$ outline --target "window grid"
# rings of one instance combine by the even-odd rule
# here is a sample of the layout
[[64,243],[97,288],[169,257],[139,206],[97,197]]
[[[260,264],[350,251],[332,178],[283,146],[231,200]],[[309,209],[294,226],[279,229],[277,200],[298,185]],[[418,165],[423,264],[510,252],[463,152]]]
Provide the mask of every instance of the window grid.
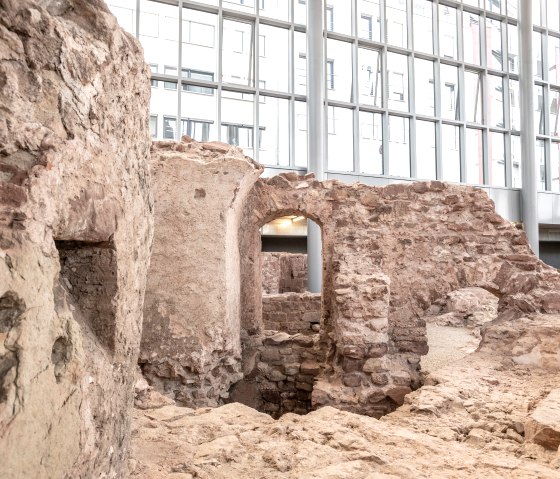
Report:
[[[352,139],[353,157],[348,171],[363,175],[360,159],[360,113],[381,114],[381,149],[382,175],[388,175],[390,168],[389,147],[389,119],[395,117],[403,118],[409,125],[408,151],[410,178],[417,174],[416,141],[416,121],[433,122],[435,129],[436,178],[444,179],[443,127],[448,124],[459,128],[460,176],[461,182],[468,182],[466,137],[469,131],[476,130],[482,133],[483,184],[491,184],[491,140],[498,134],[503,135],[505,186],[512,187],[512,137],[519,138],[519,132],[512,129],[510,84],[518,84],[519,78],[511,52],[518,52],[510,47],[508,29],[518,27],[516,6],[517,0],[501,2],[497,11],[495,2],[484,2],[484,6],[475,6],[455,0],[424,0],[431,4],[431,17],[433,53],[415,50],[414,0],[404,0],[406,45],[401,47],[389,42],[387,6],[390,0],[380,0],[378,14],[358,7],[357,0],[349,0],[351,11],[351,34],[340,33],[336,26],[338,2],[331,5],[325,0],[324,39],[325,58],[329,58],[326,41],[330,39],[349,44],[352,56],[350,101],[328,99],[327,82],[325,86],[326,104],[330,107],[351,109],[353,122]],[[296,94],[296,73],[295,62],[301,52],[296,51],[295,33],[305,33],[306,29],[301,19],[296,23],[295,5],[301,0],[290,0],[287,18],[273,18],[261,14],[262,2],[256,2],[252,12],[242,11],[234,6],[232,1],[159,0],[156,2],[178,8],[178,63],[175,74],[158,73],[156,64],[152,74],[152,87],[175,86],[177,101],[175,136],[180,137],[183,121],[193,120],[181,110],[181,93],[185,91],[210,94],[215,97],[216,136],[224,142],[228,139],[222,137],[222,93],[226,91],[253,95],[253,138],[259,139],[260,112],[259,105],[268,97],[289,100],[289,165],[281,167],[296,168],[296,128],[295,101],[306,101],[306,94]],[[223,79],[223,20],[250,23],[253,39],[259,39],[261,25],[280,28],[288,31],[288,91],[275,91],[258,81],[261,41],[253,41],[253,86],[227,83]],[[183,77],[183,42],[184,14],[191,10],[217,15],[217,60],[214,80],[204,79],[204,72],[196,78]],[[545,145],[546,190],[550,190],[553,180],[551,173],[551,148],[556,148],[560,139],[554,133],[549,112],[554,94],[560,91],[560,85],[549,78],[549,39],[560,39],[560,31],[551,29],[536,17],[533,30],[542,35],[543,79],[535,79],[534,84],[543,88],[544,133],[536,135]],[[361,102],[359,52],[361,47],[379,53],[382,104],[375,106]],[[407,81],[408,107],[406,111],[391,108],[388,88],[390,83],[387,61],[389,52],[406,57],[408,70]],[[434,116],[417,111],[418,92],[415,87],[417,59],[431,61],[433,66]],[[465,76],[468,71],[478,74],[482,88],[481,118],[479,123],[466,116]],[[480,64],[465,63],[464,23],[469,12],[479,17]],[[441,15],[444,10],[455,16],[455,53],[445,56],[440,44]],[[489,47],[487,33],[491,21],[499,22],[500,36],[494,44],[501,43],[501,70],[490,64],[494,53]],[[442,72],[447,66],[456,68],[458,74],[454,96],[450,93],[444,101]],[[133,33],[140,39],[141,21],[141,0],[130,1]],[[503,108],[503,123],[489,123],[493,100]],[[502,80],[501,101],[491,98],[489,87],[498,78]],[[454,99],[458,117],[448,117],[442,113],[450,98]],[[335,74],[330,78],[325,64],[325,80],[334,83],[340,70],[335,63],[330,65]],[[546,20],[547,0],[541,0],[542,18]],[[255,146],[254,157],[259,162],[259,148]],[[329,108],[325,108],[325,125],[329,122],[328,114]],[[379,36],[372,34],[372,28],[380,28]],[[165,127],[155,124],[157,131],[165,132]],[[364,34],[364,17],[368,26]]]
[[[560,192],[559,179],[560,174],[557,164],[558,159],[553,158],[554,154],[559,151],[560,141],[559,135],[553,132],[558,132],[551,123],[550,112],[555,107],[557,117],[559,104],[554,105],[554,92],[560,92],[560,80],[554,82],[550,74],[552,67],[550,63],[550,50],[553,46],[551,42],[560,41],[560,30],[549,28],[549,24],[553,21],[549,16],[548,8],[551,0],[542,0],[540,4],[540,18],[533,16],[533,35],[540,34],[542,60],[541,64],[542,72],[542,78],[534,77],[534,89],[542,88],[542,97],[541,110],[543,129],[539,129],[539,124],[535,124],[535,131],[537,139],[536,144],[544,146],[544,164],[540,167],[541,175],[538,187],[541,190]],[[533,0],[535,9],[539,9],[539,0]],[[539,155],[535,154],[535,162],[540,160]],[[535,108],[539,108],[539,104],[535,104]],[[555,20],[559,25],[560,19]]]

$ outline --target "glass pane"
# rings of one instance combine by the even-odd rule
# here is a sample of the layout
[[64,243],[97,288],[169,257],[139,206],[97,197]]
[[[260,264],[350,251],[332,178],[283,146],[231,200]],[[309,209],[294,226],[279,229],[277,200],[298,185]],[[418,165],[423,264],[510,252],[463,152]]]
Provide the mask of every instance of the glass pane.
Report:
[[533,32],[533,56],[535,64],[534,65],[534,77],[539,79],[543,79],[543,60],[542,51],[541,34],[537,32]]
[[326,79],[328,98],[347,102],[352,101],[352,43],[329,39],[327,41]]
[[508,68],[511,73],[519,73],[519,53],[518,34],[518,30],[517,26],[508,25],[507,29],[508,35],[508,45],[509,49],[508,54]]
[[419,179],[436,179],[436,162],[435,139],[435,123],[426,121],[416,121],[416,154],[417,172],[416,177]]
[[488,115],[487,124],[493,127],[504,127],[503,89],[503,85],[502,78],[488,74],[488,88],[489,92],[488,111]]
[[357,7],[358,5],[358,36],[369,40],[378,41],[380,40],[380,4],[379,0],[358,0]]
[[521,156],[521,144],[520,137],[512,135],[511,138],[512,169],[512,178],[513,184],[511,185],[515,188],[521,188],[522,186]]
[[543,93],[543,87],[539,86],[535,86],[534,90],[535,94],[534,102],[535,110],[534,118],[535,124],[535,131],[539,134],[544,134],[544,110],[543,106],[544,102]]
[[178,99],[176,90],[168,90],[160,88],[153,88],[150,103],[150,114],[157,117],[155,130],[158,139],[174,139],[178,138],[176,129],[177,117],[177,107]]
[[242,11],[248,13],[255,13],[255,0],[222,0],[223,8],[228,9]]
[[415,70],[415,96],[416,106],[415,104],[416,113],[431,116],[435,116],[434,101],[434,62],[417,58],[414,60]]
[[533,14],[532,13],[533,20],[533,24],[536,25],[542,25],[544,26],[542,21],[541,20],[541,0],[532,0]]
[[410,157],[409,134],[409,119],[390,115],[389,120],[389,170],[388,174],[393,176],[410,177]]
[[328,106],[328,169],[336,171],[345,171],[343,172],[353,171],[353,112],[351,109]]
[[409,111],[408,96],[408,57],[404,55],[389,52],[387,53],[388,87],[388,105],[389,109],[401,111]]
[[164,72],[166,67],[175,67],[174,75],[178,75],[177,74],[179,35],[179,12],[178,7],[147,0],[142,0],[140,4],[140,15],[139,38],[144,50],[144,57],[147,62],[158,66],[158,72]]
[[382,159],[382,114],[361,111],[359,112],[360,126],[360,163],[361,173],[376,174],[383,174]]
[[347,0],[328,0],[325,6],[326,22],[326,27],[327,31],[332,31],[349,35],[351,34],[351,27],[352,3]]
[[466,94],[465,98],[466,118],[467,122],[481,123],[482,117],[482,82],[479,74],[474,72],[465,71],[465,84]]
[[488,18],[486,20],[486,38],[487,52],[486,59],[488,68],[503,69],[503,55],[502,48],[501,25],[501,21]]
[[549,82],[556,84],[560,84],[560,38],[548,36],[548,66],[547,64],[548,78]]
[[259,87],[263,89],[287,92],[289,88],[289,30],[265,25],[260,25],[259,38]]
[[442,179],[445,181],[460,182],[460,144],[459,127],[457,126],[442,124]]
[[382,106],[381,57],[377,51],[363,48],[359,48],[358,53],[358,60],[359,86],[360,96],[359,101],[364,104],[380,107]]
[[304,33],[296,32],[294,34],[294,59],[295,63],[294,67],[295,71],[295,81],[294,88],[296,94],[306,94],[306,77],[307,73],[306,46],[306,38]]
[[149,125],[150,133],[152,139],[156,139],[158,136],[158,119],[157,115],[150,115],[149,121]]
[[549,119],[550,135],[556,137],[560,136],[559,133],[559,113],[560,91],[550,90],[549,99],[550,104],[549,111]]
[[505,167],[504,144],[504,134],[500,133],[490,132],[489,135],[490,139],[489,144],[489,155],[491,160],[489,166],[489,175],[490,179],[489,184],[493,186],[505,186]]
[[181,136],[186,135],[199,141],[211,141],[218,140],[218,135],[216,119],[216,90],[211,88],[183,84],[183,88],[181,94]]
[[467,183],[480,185],[484,183],[483,176],[483,153],[482,130],[467,128],[466,131],[466,179]]
[[222,93],[221,110],[222,114],[221,125],[221,141],[243,148],[244,152],[247,156],[253,157],[254,139],[254,121],[253,117],[254,99],[254,95],[245,93],[233,92],[224,90]]
[[387,26],[386,30],[387,42],[390,44],[406,48],[408,43],[407,34],[406,11],[406,0],[393,0],[386,5],[386,20]]
[[223,24],[223,43],[222,66],[222,76],[224,82],[240,84],[250,86],[254,86],[253,62],[254,58],[253,24],[224,19]]
[[520,131],[520,97],[519,82],[514,80],[509,80],[510,109],[511,130]]
[[548,27],[550,30],[559,31],[560,29],[560,6],[558,0],[547,0],[547,13]]
[[185,74],[185,70],[196,72],[200,72],[199,79],[217,80],[218,36],[217,15],[188,9],[184,9],[183,14],[182,41],[182,57],[183,77],[193,77],[197,74]]
[[500,13],[501,9],[502,3],[505,4],[505,0],[486,0],[486,10],[491,12]]
[[442,64],[440,72],[441,82],[441,117],[448,119],[459,119],[458,110],[458,96],[459,92],[458,87],[458,68],[453,66]]
[[[463,3],[467,5],[475,6],[479,6],[479,0],[463,0]],[[484,0],[480,0],[483,2],[484,2]]]
[[480,51],[481,47],[480,38],[480,19],[479,15],[467,12],[463,12],[463,53],[465,62],[473,64],[480,65]]
[[560,143],[552,142],[551,147],[551,181],[552,191],[560,192]]
[[135,36],[136,32],[136,0],[108,0],[107,5],[112,13],[115,15],[120,26],[128,32]]
[[289,138],[289,100],[271,97],[261,97],[259,104],[259,162],[263,164],[278,165],[289,165],[290,154],[289,149],[290,142],[286,140]]
[[457,9],[443,5],[439,5],[439,26],[440,56],[455,59],[457,58]]
[[291,3],[284,0],[262,0],[258,3],[259,13],[261,16],[266,17],[289,21],[289,4]]
[[539,167],[539,179],[540,179],[538,187],[539,189],[544,191],[546,188],[546,182],[545,159],[545,147],[544,140],[537,140],[535,146],[535,160]]
[[518,0],[507,0],[507,15],[513,18],[518,18]]
[[306,25],[306,4],[305,0],[293,0],[294,12],[294,23],[299,24]]
[[433,10],[432,12],[433,2],[426,0],[414,0],[413,6],[414,38],[414,50],[429,53],[433,53],[433,26],[432,22]]
[[295,146],[295,165],[305,167],[307,166],[307,107],[305,102],[299,101],[295,101],[295,136],[294,140]]

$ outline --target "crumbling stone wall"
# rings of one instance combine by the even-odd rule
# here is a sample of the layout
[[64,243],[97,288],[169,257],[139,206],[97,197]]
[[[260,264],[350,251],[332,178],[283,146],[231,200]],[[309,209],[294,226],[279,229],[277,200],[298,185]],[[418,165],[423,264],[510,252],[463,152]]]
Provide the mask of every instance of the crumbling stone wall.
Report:
[[260,252],[259,228],[275,217],[294,214],[306,216],[321,226],[323,243],[322,339],[329,351],[313,391],[313,405],[329,404],[357,412],[378,416],[401,404],[405,395],[419,384],[419,359],[427,350],[425,323],[420,316],[431,304],[451,291],[470,286],[484,288],[500,297],[499,310],[501,319],[510,321],[529,311],[556,312],[560,309],[560,277],[557,271],[540,262],[531,252],[524,234],[495,213],[493,203],[481,189],[450,185],[436,181],[375,187],[331,181],[317,182],[309,175],[283,174],[273,178],[258,180],[248,197],[240,228],[242,319],[243,332],[249,337],[263,335],[261,284],[258,256]]
[[245,197],[263,169],[243,154],[241,150],[222,143],[196,143],[185,136],[181,142],[157,142],[153,145],[151,161],[155,202],[155,232],[152,258],[147,283],[141,350],[139,361],[144,375],[152,386],[182,404],[190,406],[213,406],[223,401],[231,384],[241,379],[240,308],[240,286],[238,238],[238,229]]
[[39,477],[123,477],[130,435],[129,427],[134,373],[140,341],[141,313],[152,230],[148,162],[150,140],[148,124],[149,74],[138,42],[119,28],[116,20],[101,0],[67,0],[59,1],[1,0],[0,5],[0,259],[0,446],[2,461],[0,476],[8,478]]
[[305,335],[299,334],[291,335],[284,332],[266,331],[263,336],[255,336],[247,339],[244,344],[245,370],[244,378],[232,387],[230,400],[234,402],[240,402],[270,414],[274,417],[279,417],[283,414],[289,412],[304,414],[312,409],[311,395],[315,379],[321,371],[320,364],[324,362],[324,356],[325,348],[321,345],[319,334]]
[[262,265],[263,291],[267,294],[274,294],[291,292],[300,293],[307,291],[307,255],[299,253],[271,252],[263,252],[261,255]]
[[286,332],[292,334],[300,333],[305,334],[312,334],[319,331],[320,327],[321,307],[321,295],[310,293],[286,293],[282,294],[265,294],[262,298],[263,304],[262,309],[264,329],[273,330]]

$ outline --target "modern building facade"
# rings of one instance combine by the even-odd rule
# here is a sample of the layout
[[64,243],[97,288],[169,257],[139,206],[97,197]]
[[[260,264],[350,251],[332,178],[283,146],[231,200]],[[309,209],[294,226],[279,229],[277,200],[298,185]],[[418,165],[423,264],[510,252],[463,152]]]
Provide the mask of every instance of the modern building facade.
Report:
[[[508,219],[539,227],[544,259],[551,263],[560,252],[560,10],[558,0],[273,0],[107,0],[122,27],[140,39],[152,71],[151,132],[155,139],[177,139],[185,133],[198,140],[221,140],[244,148],[245,152],[267,167],[267,175],[288,170],[313,171],[321,177],[379,185],[416,179],[433,179],[482,186],[493,198],[500,213]],[[533,194],[524,183],[523,162],[535,178],[537,192]],[[522,149],[523,132],[529,132],[529,122],[534,133]],[[532,15],[532,21],[524,31],[522,22]],[[521,49],[532,44],[522,59]],[[523,111],[522,105],[532,105],[532,111]],[[308,65],[323,65],[311,72]],[[520,92],[525,85],[525,104]]]

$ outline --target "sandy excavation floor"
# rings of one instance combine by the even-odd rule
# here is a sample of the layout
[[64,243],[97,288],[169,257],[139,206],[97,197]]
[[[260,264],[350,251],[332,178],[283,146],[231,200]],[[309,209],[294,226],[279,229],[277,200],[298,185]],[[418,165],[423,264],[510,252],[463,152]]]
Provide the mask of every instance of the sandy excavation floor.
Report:
[[[542,368],[512,361],[510,329],[504,328],[494,334],[499,341],[482,347],[477,351],[428,375],[424,387],[406,396],[404,405],[380,420],[326,407],[302,416],[286,414],[276,421],[267,415],[237,403],[215,408],[190,409],[167,403],[155,394],[155,404],[144,403],[145,410],[135,409],[133,425],[133,439],[130,464],[131,477],[155,479],[280,479],[477,478],[556,479],[560,477],[560,452],[542,447],[526,439],[525,434],[535,408],[558,387],[558,360],[555,345],[560,337],[560,317],[553,317],[537,327],[539,338],[532,333],[516,340],[518,345],[541,341],[541,351],[549,351]],[[464,331],[430,328],[432,337],[448,340],[446,348],[433,347],[433,365],[457,358],[457,351],[472,346]]]
[[469,329],[465,328],[427,324],[427,328],[428,344],[430,349],[428,354],[422,357],[421,363],[422,369],[427,372],[432,372],[463,358],[477,349],[480,340],[473,336]]

